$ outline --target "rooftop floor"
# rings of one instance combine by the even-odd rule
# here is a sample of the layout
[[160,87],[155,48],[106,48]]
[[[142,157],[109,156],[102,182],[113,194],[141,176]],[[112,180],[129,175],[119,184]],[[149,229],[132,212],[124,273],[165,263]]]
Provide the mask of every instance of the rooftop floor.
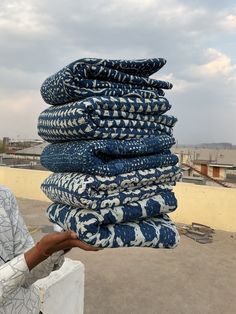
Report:
[[[200,244],[184,236],[181,237],[181,243],[175,250],[161,250],[146,248],[107,249],[97,252],[87,252],[74,248],[67,256],[73,259],[78,259],[84,263],[86,275],[85,284],[85,314],[167,314],[235,314],[236,307],[236,234],[217,230],[212,244]],[[45,216],[45,210],[50,203],[21,199],[17,200],[27,225],[36,228],[31,228],[35,240],[39,240],[50,224]]]

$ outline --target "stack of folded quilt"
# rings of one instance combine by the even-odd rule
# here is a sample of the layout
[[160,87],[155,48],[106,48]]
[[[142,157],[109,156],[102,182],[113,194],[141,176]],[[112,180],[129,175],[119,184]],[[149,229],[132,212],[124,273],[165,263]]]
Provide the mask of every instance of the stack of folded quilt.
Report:
[[44,150],[41,157],[42,165],[53,172],[42,184],[42,190],[53,203],[47,210],[50,221],[59,225],[65,230],[72,230],[76,232],[79,239],[97,247],[123,247],[138,246],[160,248],[158,247],[173,248],[179,243],[179,235],[175,225],[167,214],[177,209],[177,201],[172,189],[181,176],[177,156],[171,153],[170,149],[175,143],[172,132],[177,119],[165,113],[172,107],[164,96],[164,89],[171,89],[172,83],[148,78],[156,72],[167,62],[164,58],[157,59],[127,60],[79,59],[45,80],[41,88],[42,98],[51,106],[40,114],[38,122],[38,131],[40,136],[50,143]]

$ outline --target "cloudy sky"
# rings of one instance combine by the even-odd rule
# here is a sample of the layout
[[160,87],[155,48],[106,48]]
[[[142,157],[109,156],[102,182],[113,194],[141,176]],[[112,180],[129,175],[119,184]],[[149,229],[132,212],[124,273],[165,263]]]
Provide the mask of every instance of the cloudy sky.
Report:
[[74,60],[85,57],[116,58],[129,59],[155,57],[166,57],[167,65],[153,77],[171,81],[175,87],[166,94],[173,107],[170,113],[177,116],[179,120],[174,133],[179,143],[226,142],[236,143],[236,1],[205,0],[200,1],[188,0],[85,0],[0,0],[0,137],[7,136],[14,138],[37,138],[36,124],[39,113],[47,107],[40,97],[39,90],[42,82],[48,76]]

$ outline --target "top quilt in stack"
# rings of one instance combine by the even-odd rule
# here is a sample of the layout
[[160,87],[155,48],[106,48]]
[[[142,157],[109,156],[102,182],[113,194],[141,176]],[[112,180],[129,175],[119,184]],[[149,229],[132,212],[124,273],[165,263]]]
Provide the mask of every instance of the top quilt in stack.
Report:
[[42,98],[51,106],[40,114],[38,122],[38,133],[42,138],[50,143],[44,150],[41,157],[41,164],[53,172],[42,184],[42,190],[53,202],[46,211],[50,221],[59,225],[65,230],[74,230],[80,240],[97,247],[119,247],[136,246],[173,248],[179,243],[179,235],[176,227],[167,214],[177,209],[177,201],[172,189],[181,176],[181,171],[177,165],[178,159],[170,150],[175,143],[172,133],[177,119],[165,113],[172,107],[164,96],[164,90],[172,88],[171,83],[149,77],[165,65],[166,60],[161,58],[134,60],[110,60],[85,58],[75,61],[55,74],[46,79],[41,88]]

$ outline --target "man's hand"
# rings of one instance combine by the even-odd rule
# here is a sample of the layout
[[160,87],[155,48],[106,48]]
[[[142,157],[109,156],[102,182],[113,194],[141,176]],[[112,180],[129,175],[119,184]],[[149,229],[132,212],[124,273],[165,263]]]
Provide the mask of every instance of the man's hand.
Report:
[[72,248],[77,247],[89,251],[98,251],[102,249],[97,248],[87,244],[77,239],[76,233],[72,231],[66,231],[64,232],[56,232],[49,234],[45,235],[34,247],[25,253],[25,259],[29,269],[30,270],[36,266],[44,260],[49,256],[55,252],[62,250],[67,251]]
[[75,232],[71,231],[66,231],[64,232],[55,232],[47,235],[42,238],[39,243],[43,251],[46,255],[50,255],[55,252],[62,250],[66,250],[70,249],[74,247],[77,247],[87,251],[96,251],[100,250],[100,249],[87,244],[77,239],[77,236]]

